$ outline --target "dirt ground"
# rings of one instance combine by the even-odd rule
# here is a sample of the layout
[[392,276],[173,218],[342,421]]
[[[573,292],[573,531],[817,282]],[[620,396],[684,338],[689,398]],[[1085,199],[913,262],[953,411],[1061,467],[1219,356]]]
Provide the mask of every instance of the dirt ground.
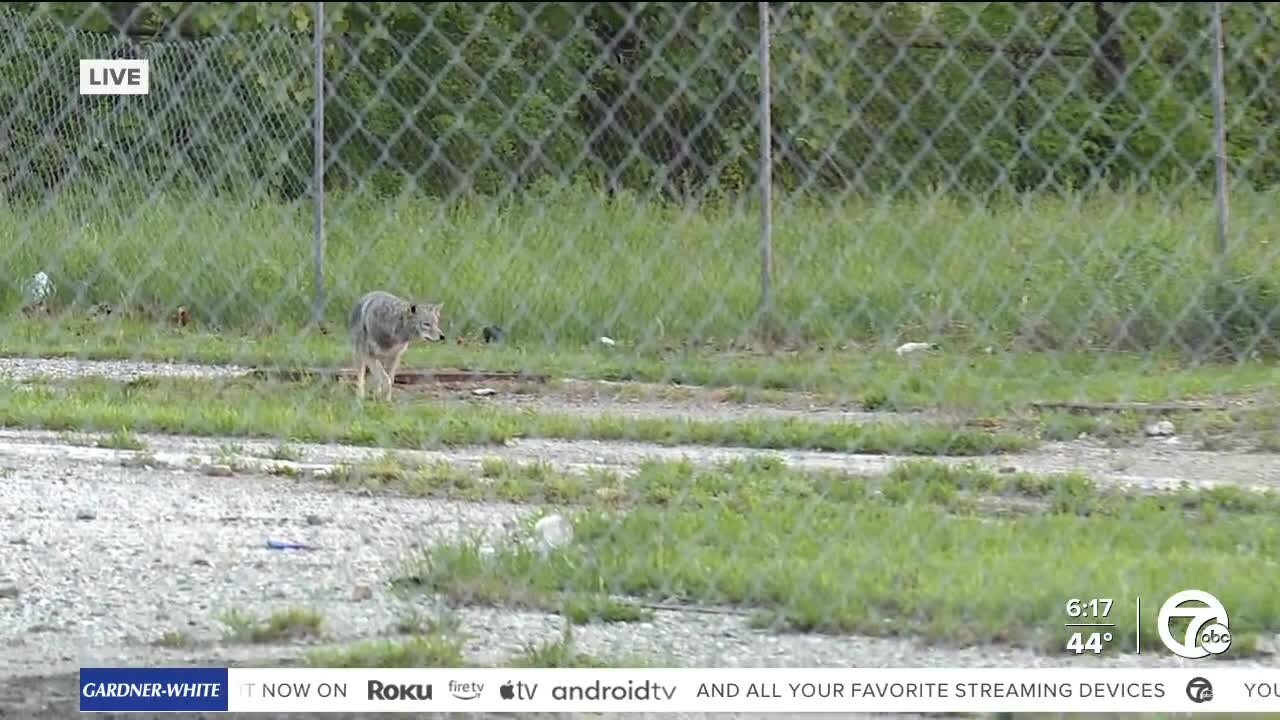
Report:
[[[393,626],[407,613],[439,612],[426,598],[394,594],[386,584],[423,545],[479,533],[513,533],[529,508],[369,494],[271,473],[272,464],[318,468],[383,454],[383,449],[291,443],[302,455],[296,462],[265,459],[279,439],[146,436],[148,463],[139,465],[137,453],[70,443],[62,433],[6,429],[0,437],[0,718],[63,718],[78,713],[76,670],[83,665],[228,664],[293,664],[315,646],[394,635]],[[625,651],[680,665],[769,667],[774,666],[1066,666],[1078,660],[1005,647],[942,648],[898,638],[779,634],[749,627],[746,617],[736,613],[660,610],[650,622],[586,626],[575,630],[579,651],[606,656]],[[1038,472],[1083,470],[1102,481],[1146,486],[1229,483],[1256,486],[1280,485],[1280,454],[1208,452],[1173,436],[1122,449],[1089,442],[1055,443],[1027,453],[946,460]],[[497,403],[570,412],[707,418],[787,414],[831,421],[867,419],[868,413],[806,406],[802,398],[780,407],[760,408],[708,394],[597,391],[580,383],[552,396],[494,386],[495,393],[479,397],[466,388],[451,391],[458,402]],[[633,443],[520,440],[506,445],[403,454],[475,465],[492,456],[519,461],[542,460],[564,468],[608,467],[624,473],[648,458],[685,458],[702,464],[761,453],[743,448],[663,447]],[[465,635],[468,661],[500,664],[531,645],[559,638],[563,619],[548,613],[470,607],[455,613]],[[325,618],[325,636],[308,644],[244,645],[226,640],[217,613],[237,607],[262,615],[295,604],[317,608]],[[903,458],[838,453],[766,451],[798,466],[882,473]],[[101,374],[116,377],[203,371],[197,368],[58,361],[58,375]],[[1093,665],[1175,664],[1170,658],[1154,654],[1119,654],[1088,660]],[[224,461],[230,444],[239,448],[233,474],[212,476],[202,466]],[[32,363],[0,362],[0,377],[30,378]],[[315,546],[310,552],[268,549],[269,539],[289,539]],[[156,639],[174,631],[191,638],[184,648],[159,647]]]

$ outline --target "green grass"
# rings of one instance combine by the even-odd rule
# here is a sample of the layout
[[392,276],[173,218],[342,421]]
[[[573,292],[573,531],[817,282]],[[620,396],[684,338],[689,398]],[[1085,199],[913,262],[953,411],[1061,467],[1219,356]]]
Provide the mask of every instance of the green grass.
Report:
[[[465,668],[480,667],[464,656],[464,638],[455,632],[432,632],[405,638],[368,640],[337,647],[312,650],[305,654],[304,662],[311,667],[334,668]],[[615,658],[602,658],[578,650],[570,627],[566,626],[560,638],[539,643],[527,643],[522,651],[510,658],[504,667],[525,668],[633,668],[651,666],[644,659],[631,655],[622,655]]]
[[291,446],[286,444],[282,444],[273,449],[268,455],[269,459],[292,461],[296,462],[301,460],[302,456],[301,452]]
[[98,442],[99,447],[116,449],[133,450],[146,450],[146,444],[133,433],[126,430],[117,430],[102,438]]
[[187,648],[193,646],[194,642],[190,635],[183,631],[166,631],[160,637],[155,640],[154,644],[160,647],[172,649],[178,649]]
[[[991,473],[967,464],[955,467],[929,461],[898,462],[886,475],[858,475],[840,471],[801,471],[788,468],[782,460],[768,455],[722,462],[708,468],[687,461],[644,461],[629,477],[605,468],[574,472],[558,470],[546,462],[518,463],[494,458],[484,461],[479,471],[447,461],[420,462],[390,453],[375,461],[343,464],[310,474],[312,478],[346,487],[476,502],[500,502],[542,505],[603,507],[678,506],[694,498],[716,497],[745,505],[779,493],[795,498],[832,497],[850,502],[875,494],[900,502],[924,494],[933,501],[958,509],[973,509],[979,501],[989,508],[1012,510],[1024,505],[1051,503],[1058,507],[1084,506],[1105,496],[1088,477],[1077,473],[1044,476],[1026,473]],[[1280,501],[1268,495],[1225,488],[1176,495],[1186,507],[1201,504],[1206,496],[1239,509],[1280,510]],[[491,592],[501,595],[508,591],[499,583]]]
[[729,445],[776,449],[789,448],[873,453],[944,454],[967,455],[1022,449],[1033,445],[1031,438],[1015,433],[967,428],[957,424],[900,422],[828,423],[799,418],[719,420],[577,416],[561,413],[532,413],[498,406],[449,404],[432,401],[360,404],[350,387],[330,382],[284,383],[249,380],[205,380],[157,378],[120,382],[89,378],[58,384],[0,385],[0,423],[57,430],[159,432],[225,436],[288,438],[294,441],[341,442],[359,445],[413,448],[476,443],[499,443],[515,437],[640,441],[662,444]]
[[[399,621],[395,630],[403,637],[371,639],[336,647],[319,648],[304,654],[304,662],[313,667],[447,667],[460,668],[478,666],[465,657],[466,634],[453,617],[442,619],[414,614]],[[571,625],[565,625],[559,638],[539,643],[526,643],[522,651],[508,659],[507,667],[583,667],[592,668],[615,667],[640,667],[646,665],[640,658],[625,656],[614,659],[603,659],[578,651]]]
[[[1216,278],[1213,196],[1181,197],[1106,192],[1086,197],[1003,198],[978,206],[941,193],[913,200],[775,198],[774,240],[776,308],[789,336],[816,342],[904,337],[996,346],[1014,338],[1061,348],[1110,345],[1179,351],[1212,343],[1213,326],[1221,324],[1238,350],[1260,337],[1280,283],[1271,240],[1277,235],[1273,195],[1240,189],[1232,194],[1234,248],[1223,280]],[[758,301],[758,212],[751,203],[687,206],[573,188],[493,205],[469,198],[447,204],[416,197],[382,202],[336,194],[329,196],[325,262],[328,323],[339,327],[354,297],[374,286],[444,301],[453,330],[474,331],[492,322],[503,326],[513,341],[579,345],[606,334],[625,343],[739,338],[755,330]],[[59,289],[58,302],[140,302],[166,313],[185,305],[198,323],[243,329],[297,327],[308,318],[312,294],[312,208],[306,203],[276,206],[267,201],[159,196],[144,203],[105,195],[49,197],[48,210],[33,214],[0,206],[0,247],[6,248],[0,285],[0,308],[15,309],[22,283],[38,270],[48,271]]]
[[[1148,497],[1097,483],[1083,472],[1048,474],[990,471],[970,462],[946,463],[923,459],[901,460],[883,474],[865,475],[835,470],[803,470],[788,466],[782,459],[766,454],[700,466],[687,459],[675,461],[651,460],[641,462],[628,476],[611,469],[560,470],[543,461],[521,463],[490,457],[478,469],[444,460],[421,462],[390,452],[375,461],[336,465],[333,469],[307,472],[309,478],[346,487],[472,502],[498,502],[550,506],[578,506],[595,508],[678,507],[715,500],[744,508],[775,497],[855,503],[870,497],[900,504],[923,500],[957,513],[1012,514],[1042,510],[1106,515],[1113,504]],[[1222,485],[1198,489],[1187,487],[1151,495],[1162,503],[1189,511],[1280,515],[1280,493]]]
[[627,602],[595,594],[581,594],[568,596],[562,608],[562,614],[573,624],[582,625],[600,622],[647,622],[654,617],[652,610]]
[[312,610],[304,608],[290,608],[272,613],[266,620],[261,620],[249,613],[234,608],[223,613],[220,619],[227,627],[229,638],[235,641],[251,643],[272,643],[317,636],[323,627],[323,616]]
[[566,626],[559,639],[533,644],[526,644],[524,651],[513,658],[506,664],[511,667],[522,668],[633,668],[652,667],[656,664],[649,659],[633,654],[619,654],[613,657],[600,657],[578,650],[571,626]]
[[337,648],[324,648],[306,652],[304,659],[308,666],[326,668],[387,668],[404,667],[427,668],[456,668],[465,667],[462,641],[454,636],[437,634],[403,638],[368,640]]
[[[590,594],[734,606],[754,611],[753,620],[805,631],[919,636],[947,643],[1010,642],[1063,653],[1067,600],[1078,597],[1114,598],[1115,645],[1131,648],[1139,631],[1147,648],[1156,642],[1154,616],[1162,599],[1188,586],[1215,593],[1232,612],[1233,655],[1248,654],[1260,633],[1280,631],[1280,600],[1255,579],[1280,570],[1275,558],[1280,546],[1280,496],[1229,488],[1144,495],[1100,487],[1079,474],[1044,476],[991,473],[970,466],[948,467],[928,460],[902,464],[885,477],[872,479],[788,469],[769,459],[703,469],[682,463],[652,463],[624,484],[625,503],[607,508],[589,502],[564,510],[575,523],[575,542],[545,558],[526,545],[500,546],[489,556],[471,541],[437,547],[423,555],[402,581],[465,603],[502,604],[505,600]],[[1139,595],[1146,615],[1140,631],[1128,618]]]
[[[519,371],[592,380],[632,381],[724,389],[730,401],[778,400],[780,391],[813,394],[819,402],[850,403],[874,410],[941,409],[954,412],[1000,414],[1020,409],[1032,402],[1095,401],[1159,401],[1270,392],[1280,378],[1280,369],[1259,361],[1191,363],[1167,354],[1095,353],[1075,349],[1047,352],[1013,349],[989,354],[944,346],[941,351],[906,362],[886,347],[805,349],[770,354],[709,348],[610,348],[598,345],[532,343],[503,345],[413,345],[405,356],[405,369],[446,367],[478,370]],[[5,355],[231,363],[265,368],[336,367],[350,363],[344,337],[283,328],[268,332],[217,331],[200,328],[175,328],[134,318],[89,319],[73,314],[45,319],[15,317],[0,321]]]

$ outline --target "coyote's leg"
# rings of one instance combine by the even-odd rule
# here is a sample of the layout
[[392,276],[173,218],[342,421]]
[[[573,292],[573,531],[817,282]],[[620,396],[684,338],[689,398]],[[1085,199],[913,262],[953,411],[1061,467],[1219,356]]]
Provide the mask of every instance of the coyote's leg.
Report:
[[365,376],[368,365],[366,357],[363,353],[357,353],[356,367],[358,396],[363,399],[366,393]]
[[380,392],[378,393],[384,400],[389,400],[391,395],[392,378],[388,373],[385,364],[384,358],[378,358],[374,361],[374,365],[380,378],[379,380]]
[[400,364],[404,349],[403,348],[399,351],[394,353],[391,357],[390,369],[387,373],[387,390],[386,388],[387,397],[389,400],[394,383],[395,378]]

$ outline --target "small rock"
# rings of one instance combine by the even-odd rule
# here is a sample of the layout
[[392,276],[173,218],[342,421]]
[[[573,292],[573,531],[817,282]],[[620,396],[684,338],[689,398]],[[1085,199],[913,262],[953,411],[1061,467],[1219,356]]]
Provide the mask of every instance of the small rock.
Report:
[[616,345],[616,341],[606,336],[600,336],[599,341],[603,344],[611,346]]
[[496,394],[496,390],[489,388],[476,388],[472,390],[472,394],[476,396],[486,397]]
[[1168,437],[1175,434],[1176,428],[1172,422],[1167,420],[1163,420],[1146,427],[1146,433],[1148,437]]
[[1000,474],[1012,474],[1017,472],[1016,468],[1012,466],[1004,466],[999,469]]
[[84,521],[88,521],[96,519],[96,515],[90,511],[81,511],[77,513],[76,518],[78,520]]
[[501,327],[491,325],[482,329],[482,335],[485,343],[501,342],[506,334]]
[[314,526],[319,525],[323,523],[323,519],[319,516],[315,514],[309,514],[305,516],[305,521],[307,525]]
[[352,596],[352,600],[356,602],[360,602],[368,600],[373,597],[372,589],[366,585],[358,585],[353,588]]
[[16,585],[0,585],[0,599],[13,599],[19,597],[20,591]]
[[234,472],[230,466],[223,464],[207,464],[202,466],[201,471],[207,475],[217,477],[226,477],[233,476]]
[[207,567],[211,566],[211,563],[206,559],[201,558],[197,558],[192,561],[192,565],[198,566]]

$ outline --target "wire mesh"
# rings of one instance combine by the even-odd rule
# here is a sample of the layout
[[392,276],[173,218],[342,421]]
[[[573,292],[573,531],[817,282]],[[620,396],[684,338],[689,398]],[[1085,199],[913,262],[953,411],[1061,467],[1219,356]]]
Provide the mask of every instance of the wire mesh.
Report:
[[[1274,245],[1277,13],[1264,3],[327,3],[293,3],[12,3],[0,12],[0,296],[14,353],[230,364],[294,374],[153,380],[47,378],[0,401],[6,422],[47,428],[269,439],[273,444],[340,443],[374,455],[319,453],[328,468],[271,465],[337,484],[487,506],[500,502],[573,517],[570,544],[550,550],[492,539],[437,541],[408,573],[431,598],[459,607],[531,607],[622,627],[664,604],[724,609],[748,627],[1024,645],[1062,655],[1063,604],[1078,593],[1170,595],[1186,586],[1211,585],[1262,648],[1280,627],[1280,603],[1260,593],[1241,563],[1273,563],[1275,500],[1245,489],[1280,478],[1271,391],[1280,297]],[[350,330],[360,297],[377,289],[406,299],[366,322],[405,328],[406,309],[440,304],[444,343],[413,342],[386,367],[403,371],[391,402],[359,398],[352,384],[303,380],[298,369],[353,368]],[[79,59],[148,58],[152,89],[147,96],[78,95]],[[728,662],[731,649],[693,646],[716,622],[667,608],[679,662]],[[1117,648],[1160,639],[1151,623],[1115,629]],[[429,373],[443,368],[487,371],[478,383],[435,384]],[[809,648],[788,644],[788,662],[816,662]],[[1220,67],[1214,53],[1218,14],[1224,37]],[[262,467],[205,459],[253,475]],[[1189,548],[1176,568],[1160,558]]]

